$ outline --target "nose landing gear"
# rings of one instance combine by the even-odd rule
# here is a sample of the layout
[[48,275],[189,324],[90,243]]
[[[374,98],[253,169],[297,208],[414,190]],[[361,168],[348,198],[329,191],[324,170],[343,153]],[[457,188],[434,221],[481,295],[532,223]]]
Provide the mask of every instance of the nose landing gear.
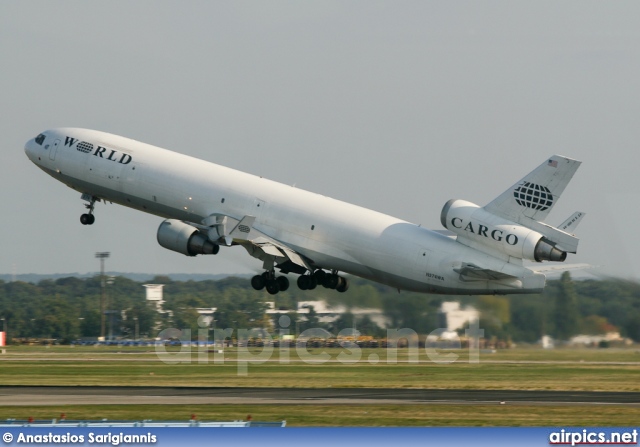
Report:
[[95,221],[95,216],[92,214],[82,214],[80,217],[80,222],[84,225],[92,225]]
[[[87,213],[85,213],[80,216],[80,222],[84,225],[92,225],[95,221],[95,217],[93,214],[95,203],[99,199],[93,196],[91,196],[89,200],[90,204],[85,204],[85,207],[90,211]],[[84,194],[83,197],[84,199]]]

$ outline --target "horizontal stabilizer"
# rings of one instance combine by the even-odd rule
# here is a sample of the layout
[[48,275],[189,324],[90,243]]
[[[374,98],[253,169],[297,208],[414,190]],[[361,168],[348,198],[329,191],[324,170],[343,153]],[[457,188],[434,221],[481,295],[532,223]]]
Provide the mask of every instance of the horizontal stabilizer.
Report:
[[584,263],[579,263],[577,264],[559,264],[557,265],[553,264],[537,265],[527,266],[527,268],[535,272],[540,273],[549,273],[566,271],[581,270],[585,270],[589,269],[596,268],[596,266]]
[[576,212],[562,223],[558,227],[559,230],[569,233],[573,233],[573,232],[586,214],[585,212]]
[[555,244],[555,247],[568,253],[576,253],[579,241],[580,239],[568,233],[545,223],[539,222],[534,220],[528,219],[528,221],[522,222],[524,226],[540,233]]

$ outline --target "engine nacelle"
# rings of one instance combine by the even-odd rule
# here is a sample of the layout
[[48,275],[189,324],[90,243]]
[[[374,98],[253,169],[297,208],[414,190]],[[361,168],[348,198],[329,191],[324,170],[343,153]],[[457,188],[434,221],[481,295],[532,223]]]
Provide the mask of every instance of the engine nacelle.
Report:
[[464,200],[449,200],[445,205],[441,213],[441,222],[444,227],[460,236],[463,243],[473,246],[479,245],[489,247],[506,255],[539,262],[544,261],[562,262],[566,259],[567,253],[556,248],[554,243],[546,238],[540,233],[521,225],[490,213],[480,206]]
[[162,222],[158,229],[157,236],[158,243],[164,248],[181,253],[188,256],[195,256],[199,254],[217,254],[220,247],[211,241],[195,227],[178,220],[169,219]]

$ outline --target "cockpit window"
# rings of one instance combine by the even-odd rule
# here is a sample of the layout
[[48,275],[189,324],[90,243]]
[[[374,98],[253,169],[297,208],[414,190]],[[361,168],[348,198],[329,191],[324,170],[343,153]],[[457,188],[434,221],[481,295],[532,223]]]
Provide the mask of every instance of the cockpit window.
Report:
[[44,134],[40,134],[35,138],[35,142],[40,145],[43,143],[46,137]]

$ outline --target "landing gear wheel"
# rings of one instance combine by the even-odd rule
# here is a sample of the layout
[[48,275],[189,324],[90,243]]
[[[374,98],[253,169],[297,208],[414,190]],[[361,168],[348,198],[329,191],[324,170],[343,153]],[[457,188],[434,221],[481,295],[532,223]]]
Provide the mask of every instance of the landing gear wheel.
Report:
[[290,284],[288,279],[284,276],[279,276],[276,280],[279,290],[284,292],[285,291],[289,288]]
[[261,290],[265,287],[266,283],[265,278],[261,275],[257,275],[252,277],[251,282],[251,286],[256,290]]
[[325,288],[332,289],[336,289],[339,284],[339,279],[341,278],[337,275],[333,274],[329,275],[326,275],[323,281],[323,285]]
[[269,294],[274,295],[278,293],[280,289],[277,280],[268,280],[266,284],[266,289]]
[[309,281],[308,290],[312,290],[316,288],[318,284],[318,282],[315,276],[312,275],[308,277],[309,279]]
[[346,292],[347,291],[349,287],[349,283],[347,279],[342,277],[339,277],[339,283],[337,287],[336,288],[337,292],[342,293]]
[[92,225],[95,221],[95,216],[94,216],[91,214],[82,214],[80,218],[80,222],[84,225]]
[[310,281],[310,277],[306,275],[302,275],[298,277],[297,281],[297,285],[300,290],[307,290],[309,289]]
[[316,270],[313,274],[313,276],[316,280],[317,284],[323,284],[323,281],[327,274],[324,270],[318,269],[320,270]]
[[81,215],[80,220],[83,225],[92,225],[95,221],[95,216],[92,214],[95,206],[95,202],[101,200],[92,195],[90,200],[86,199],[84,193],[82,198],[89,201],[91,203],[84,205],[89,212]]

